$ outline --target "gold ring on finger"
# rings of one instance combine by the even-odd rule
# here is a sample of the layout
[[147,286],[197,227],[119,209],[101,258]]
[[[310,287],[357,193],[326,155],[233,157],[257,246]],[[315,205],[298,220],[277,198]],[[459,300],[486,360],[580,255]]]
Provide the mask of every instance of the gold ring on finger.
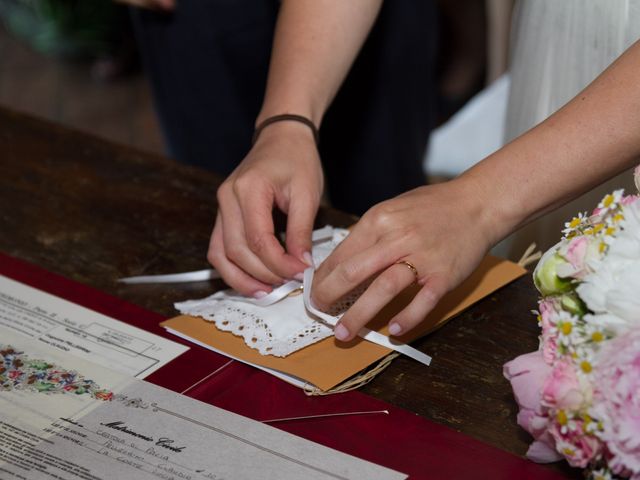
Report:
[[395,263],[398,265],[404,265],[409,269],[411,270],[415,277],[415,282],[418,282],[419,278],[419,274],[417,268],[411,263],[405,260],[402,260]]

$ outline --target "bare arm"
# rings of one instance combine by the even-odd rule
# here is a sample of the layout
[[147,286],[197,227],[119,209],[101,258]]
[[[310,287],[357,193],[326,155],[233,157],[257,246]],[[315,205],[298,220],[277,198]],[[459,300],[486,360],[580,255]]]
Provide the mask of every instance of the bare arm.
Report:
[[[319,158],[310,129],[299,123],[287,121],[273,124],[264,129],[252,150],[218,190],[219,212],[211,239],[208,258],[221,273],[226,282],[240,292],[259,297],[270,291],[272,285],[301,274],[310,261],[311,231],[323,188],[323,176]],[[290,113],[307,116],[318,126],[373,24],[382,0],[284,0],[279,14],[265,98],[257,123],[272,115]],[[288,214],[286,252],[275,238],[272,214],[274,206]]]
[[560,110],[539,125],[515,140],[465,173],[461,178],[476,184],[480,194],[492,203],[501,198],[493,213],[503,227],[499,231],[501,236],[505,236],[522,225],[557,207],[638,162],[640,151],[640,42],[636,42],[591,84]]
[[381,6],[383,0],[285,0],[280,7],[266,92],[262,110],[256,122],[278,113],[295,113],[307,116],[319,127],[324,114],[344,79],[373,24]]
[[[422,287],[412,302],[389,323],[389,332],[400,336],[422,321],[444,294],[458,285],[473,271],[489,248],[520,226],[633,165],[640,155],[640,41],[634,45],[588,87],[554,115],[457,178],[444,184],[419,188],[373,207],[354,228],[351,234],[319,268],[312,295],[318,306],[326,308],[366,279],[378,275],[371,285],[344,316],[335,330],[336,338],[349,341],[383,307],[400,291],[416,280]],[[409,262],[417,268],[418,276],[414,275],[401,261]]]

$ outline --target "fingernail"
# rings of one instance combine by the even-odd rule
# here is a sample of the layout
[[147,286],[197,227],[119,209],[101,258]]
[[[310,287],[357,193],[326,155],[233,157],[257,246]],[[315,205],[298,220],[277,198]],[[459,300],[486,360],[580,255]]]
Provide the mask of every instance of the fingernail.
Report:
[[256,291],[253,295],[254,298],[259,299],[260,299],[266,296],[267,294],[267,292],[260,290],[258,291]]
[[311,256],[310,252],[304,252],[302,255],[304,262],[311,267],[314,267],[314,264],[312,256]]
[[296,280],[301,281],[305,280],[304,279],[304,273],[302,272],[295,274],[293,278]]
[[347,328],[343,325],[342,324],[338,324],[334,329],[334,333],[335,337],[339,340],[344,341],[349,337],[349,332]]
[[395,323],[391,323],[388,328],[389,333],[392,335],[398,335],[401,333],[402,329],[402,328],[399,324]]

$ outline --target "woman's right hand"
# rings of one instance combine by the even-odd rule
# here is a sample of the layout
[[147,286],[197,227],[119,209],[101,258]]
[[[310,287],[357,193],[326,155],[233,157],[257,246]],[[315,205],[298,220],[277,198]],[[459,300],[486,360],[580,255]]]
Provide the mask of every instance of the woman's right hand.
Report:
[[[311,130],[305,125],[291,121],[283,121],[270,125],[264,129],[250,152],[219,188],[217,193],[218,213],[209,246],[208,260],[218,271],[228,285],[243,294],[259,298],[270,292],[273,286],[293,278],[300,278],[304,269],[311,265],[311,235],[315,217],[323,190],[323,175],[319,156]],[[272,212],[275,206],[287,215],[286,250],[275,236]]]

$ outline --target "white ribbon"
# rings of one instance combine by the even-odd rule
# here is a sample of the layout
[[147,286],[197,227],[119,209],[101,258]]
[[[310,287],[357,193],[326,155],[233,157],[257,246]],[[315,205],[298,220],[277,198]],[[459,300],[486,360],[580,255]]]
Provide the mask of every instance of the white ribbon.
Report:
[[221,278],[220,274],[215,269],[207,269],[181,273],[158,275],[153,275],[135,276],[118,279],[118,282],[126,284],[162,283],[177,283],[194,282],[212,280]]
[[296,290],[302,289],[303,285],[301,282],[292,280],[274,289],[267,295],[259,299],[239,295],[232,298],[235,301],[252,304],[257,306],[266,307],[274,304],[282,300]]
[[317,229],[312,232],[312,243],[318,243],[326,241],[331,240],[334,234],[334,228],[328,225],[322,228]]
[[[431,364],[431,357],[403,343],[393,340],[386,336],[370,329],[366,328],[362,328],[358,333],[360,337],[371,342],[396,351],[405,355],[427,366]],[[329,315],[317,309],[313,304],[311,298],[311,290],[313,281],[314,271],[311,267],[304,271],[304,286],[303,297],[305,308],[312,314],[333,327],[336,325],[340,318]]]
[[[206,269],[202,270],[181,273],[135,276],[118,279],[118,282],[126,284],[134,284],[175,283],[183,283],[213,280],[221,278],[220,274],[214,269]],[[255,303],[256,305],[267,306],[277,302],[288,295],[292,291],[301,286],[301,282],[296,282],[297,286],[281,296],[270,296],[277,291],[285,291],[288,284],[293,282],[289,282],[274,290],[259,303]],[[334,232],[334,228],[328,225],[312,232],[312,243],[321,243],[332,239]],[[277,300],[272,299],[277,297]]]

